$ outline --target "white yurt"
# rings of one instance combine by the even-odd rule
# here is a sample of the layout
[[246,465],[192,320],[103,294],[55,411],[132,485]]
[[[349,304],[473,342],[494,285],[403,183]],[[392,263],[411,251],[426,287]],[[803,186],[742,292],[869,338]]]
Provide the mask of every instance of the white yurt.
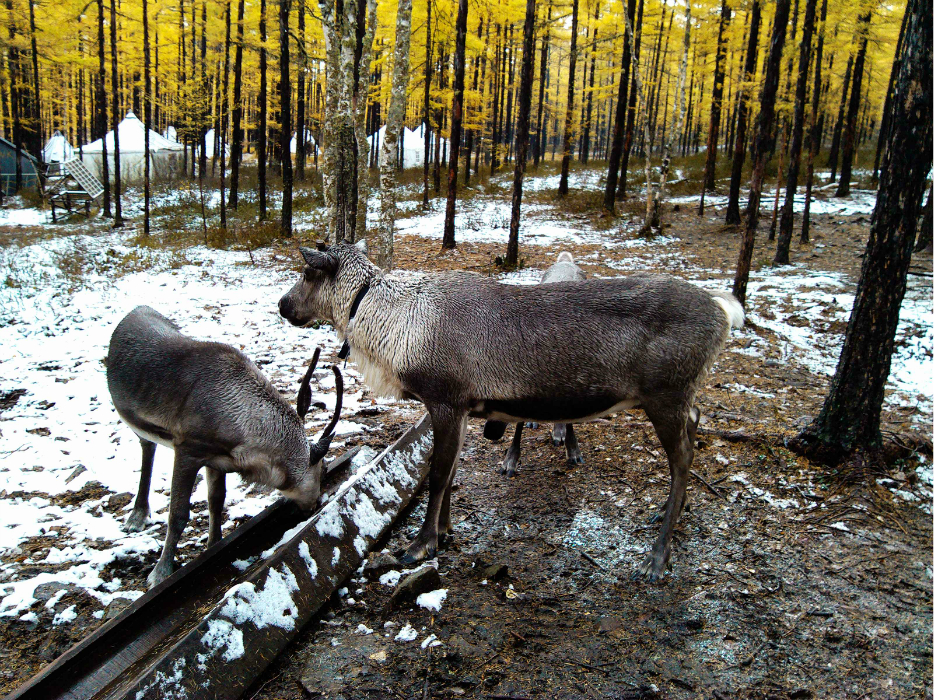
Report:
[[[403,168],[411,168],[421,166],[424,159],[424,150],[425,146],[423,136],[421,135],[422,127],[417,130],[413,130],[403,127],[403,131],[401,136],[403,152]],[[378,132],[378,141],[375,134],[368,136],[369,143],[371,150],[377,144],[381,151],[385,133],[386,127],[382,126]],[[444,148],[447,140],[442,138],[441,146]],[[432,148],[434,143],[432,138]]]
[[[145,167],[145,127],[131,110],[118,126],[122,185],[141,183],[144,179]],[[182,145],[165,138],[150,128],[149,133],[150,167],[150,176],[152,180],[171,179],[181,174],[184,167]],[[82,161],[99,180],[103,177],[102,148],[102,138],[83,147]],[[105,135],[110,179],[114,179],[114,132],[110,131]]]
[[[305,131],[305,150],[307,156],[314,153],[315,140],[310,130],[306,128]],[[293,154],[297,153],[297,132],[293,132],[290,142],[290,152]]]
[[[209,128],[205,134],[205,153],[207,159],[213,159],[215,152],[215,142],[216,140],[214,128]],[[229,157],[230,153],[230,143],[224,145],[224,151],[225,157]],[[195,150],[196,156],[200,154],[200,140],[196,146]]]
[[42,159],[45,164],[57,163],[61,163],[71,159],[75,156],[75,150],[64,135],[59,131],[57,129],[42,149]]
[[173,125],[169,125],[163,132],[163,137],[170,141],[174,142],[178,142],[177,133],[176,129]]

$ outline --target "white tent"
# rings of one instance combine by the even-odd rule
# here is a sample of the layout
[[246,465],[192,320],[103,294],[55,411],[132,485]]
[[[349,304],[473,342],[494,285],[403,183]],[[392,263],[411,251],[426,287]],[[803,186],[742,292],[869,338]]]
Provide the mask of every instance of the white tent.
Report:
[[[403,151],[403,168],[409,168],[421,166],[424,159],[424,140],[421,134],[422,126],[417,130],[411,130],[404,126],[401,138]],[[382,126],[378,132],[378,142],[373,138],[377,135],[371,135],[367,138],[371,149],[378,145],[382,150],[382,144],[385,137],[386,126]],[[443,150],[447,143],[447,139],[442,138],[441,145]],[[432,149],[434,144],[434,140],[432,138],[431,143]]]
[[42,159],[44,163],[59,163],[67,161],[74,157],[75,151],[73,147],[61,132],[56,130],[44,147],[42,151]]
[[166,139],[173,142],[178,142],[177,131],[175,127],[169,124],[165,130],[162,135]]
[[[205,153],[207,159],[213,159],[215,152],[215,130],[211,127],[205,134]],[[230,145],[225,143],[224,150],[225,156],[230,156]],[[196,156],[200,154],[200,140],[195,147]]]
[[[120,157],[121,184],[141,183],[144,179],[145,161],[145,126],[130,110],[118,126]],[[151,129],[149,133],[150,165],[150,175],[152,179],[170,179],[182,173],[183,167],[183,146],[167,139]],[[99,180],[103,178],[102,138],[83,147],[82,161]],[[110,131],[105,135],[110,178],[113,179],[115,171],[114,158],[114,132]]]
[[[311,131],[306,128],[305,131],[305,149],[306,155],[312,154],[314,150],[315,142]],[[290,152],[294,154],[297,153],[297,132],[293,132],[290,143]]]

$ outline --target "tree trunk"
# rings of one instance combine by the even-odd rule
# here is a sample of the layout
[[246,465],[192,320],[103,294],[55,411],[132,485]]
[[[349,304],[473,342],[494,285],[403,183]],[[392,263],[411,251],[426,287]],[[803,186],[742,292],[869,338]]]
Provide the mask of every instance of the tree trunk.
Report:
[[150,233],[150,139],[149,133],[152,120],[151,78],[150,71],[149,21],[148,14],[148,0],[142,0],[143,47],[144,63],[144,86],[143,90],[144,110],[144,215],[144,237],[149,237]]
[[730,191],[726,215],[726,223],[730,225],[739,225],[741,221],[739,206],[739,196],[742,173],[746,152],[746,135],[749,109],[748,105],[751,89],[751,84],[755,77],[757,58],[758,32],[761,19],[760,5],[759,0],[753,0],[748,43],[743,75],[743,86],[738,97],[739,101],[733,159],[731,165],[731,174]]
[[42,128],[40,104],[40,81],[39,76],[37,43],[36,39],[35,4],[34,0],[29,0],[30,34],[33,80],[33,99],[34,103],[33,122],[31,126],[32,134],[32,144],[30,150],[37,161],[41,163],[41,153],[44,142]]
[[279,0],[279,33],[280,53],[279,57],[280,79],[279,83],[280,113],[280,127],[279,131],[282,174],[282,203],[280,227],[280,235],[285,238],[292,237],[292,211],[293,177],[290,147],[291,125],[291,90],[289,56],[289,20],[290,0]]
[[237,14],[237,33],[234,70],[233,102],[232,117],[232,144],[230,156],[230,188],[228,201],[229,208],[236,209],[238,205],[239,174],[243,145],[243,133],[242,124],[243,116],[242,93],[242,77],[244,30],[244,20],[245,0],[239,0]]
[[934,218],[931,217],[934,212],[934,185],[933,183],[928,193],[928,197],[922,209],[922,216],[915,246],[914,247],[914,252],[920,252],[925,251],[931,254],[934,241]]
[[454,227],[457,186],[457,172],[463,111],[465,59],[468,4],[467,0],[459,0],[455,31],[456,31],[454,62],[454,92],[452,102],[452,117],[450,133],[450,152],[448,164],[448,189],[442,249],[451,249],[456,247]]
[[760,108],[753,151],[753,161],[748,204],[746,209],[744,236],[741,245],[732,292],[744,307],[746,302],[746,292],[759,216],[759,206],[766,161],[772,149],[776,97],[779,85],[781,57],[784,44],[790,9],[790,0],[776,0],[769,57],[767,61],[765,77],[760,96]]
[[888,126],[891,111],[890,107],[894,85],[901,59],[901,53],[909,14],[905,12],[903,16],[894,58],[882,113],[882,118],[875,156],[873,172],[873,180],[878,180],[878,175],[881,159],[883,146],[887,139]]
[[[636,104],[638,96],[636,90],[636,78],[630,66],[631,78],[630,82],[627,115],[626,134],[624,142],[616,196],[617,199],[625,199],[626,193],[629,159],[632,147],[636,116]],[[628,39],[630,44],[634,43],[631,52],[631,66],[638,63],[640,59],[640,54],[644,0],[639,0],[636,23],[634,27],[631,27],[631,14],[625,31],[632,31],[636,33]]]
[[806,6],[799,55],[794,117],[787,175],[785,185],[785,203],[781,214],[780,229],[773,265],[788,264],[794,217],[794,199],[797,189],[801,153],[803,142],[805,115],[813,29],[816,12],[816,0],[806,0]]
[[430,97],[430,89],[432,77],[432,53],[431,30],[431,12],[432,0],[426,0],[426,31],[424,81],[423,106],[423,134],[424,148],[423,171],[423,196],[422,203],[423,209],[427,209],[429,205],[429,187],[428,183],[429,175],[430,137],[431,130]]
[[534,48],[535,0],[527,0],[523,32],[523,43],[522,60],[518,101],[519,105],[517,142],[513,186],[511,220],[505,262],[505,266],[513,269],[518,266],[518,241],[521,211],[522,189],[529,144],[529,127],[531,104],[531,97],[534,67]]
[[[604,208],[607,212],[615,213],[615,201],[619,170],[623,149],[623,137],[625,131],[628,99],[629,73],[632,58],[631,39],[627,33],[630,22],[624,22],[624,45],[617,89],[617,101],[611,148],[609,158],[607,179],[604,196]],[[628,0],[628,4],[624,9],[627,18],[631,18],[634,13],[636,5],[634,0]]]
[[659,230],[661,226],[661,209],[666,193],[667,174],[669,169],[671,149],[671,140],[681,128],[685,107],[685,99],[688,58],[690,50],[691,8],[690,0],[686,0],[685,7],[685,27],[683,41],[683,51],[679,73],[678,94],[678,108],[670,131],[667,131],[667,139],[663,139],[663,150],[658,195],[653,202],[649,224],[652,229]]
[[120,121],[120,113],[117,99],[118,91],[117,27],[117,21],[116,0],[110,0],[111,6],[110,40],[111,44],[111,89],[113,97],[112,102],[112,115],[114,138],[114,218],[113,225],[115,229],[124,226],[121,202],[121,175],[119,135],[118,125]]
[[830,152],[828,156],[828,166],[831,170],[830,182],[836,181],[837,170],[842,131],[846,112],[848,93],[850,85],[854,60],[854,56],[851,54],[848,59],[847,67],[845,71],[842,89],[841,100],[833,132]]
[[892,105],[891,126],[883,157],[880,184],[860,279],[841,354],[827,398],[817,419],[802,431],[790,445],[794,450],[832,464],[856,450],[879,448],[882,442],[880,422],[885,387],[889,374],[895,338],[927,175],[931,168],[932,112],[932,0],[909,0],[906,12],[909,16]]
[[724,40],[724,30],[729,24],[731,17],[731,11],[725,0],[723,0],[721,6],[714,77],[710,115],[710,125],[708,133],[704,186],[704,191],[714,191],[716,182],[716,164],[722,101],[726,54],[726,44]]
[[857,119],[860,106],[862,77],[868,42],[868,34],[871,12],[867,12],[858,19],[860,39],[860,46],[854,64],[852,83],[848,112],[845,124],[841,143],[842,151],[842,159],[839,184],[835,196],[840,197],[849,195],[853,156],[856,148],[856,139]]
[[[111,202],[111,189],[107,146],[106,142],[107,122],[106,75],[104,17],[103,0],[97,0],[98,12],[98,75],[96,85],[96,102],[97,124],[95,136],[102,139],[102,177],[104,189],[103,202],[103,216],[107,218],[112,217]],[[14,140],[18,145],[18,120],[14,124]],[[14,32],[11,24],[10,31],[10,38],[13,38]],[[7,0],[8,10],[12,5],[12,0]],[[13,97],[13,91],[11,87],[11,97]],[[13,50],[11,49],[11,63]],[[13,75],[11,70],[11,80]]]
[[591,39],[591,59],[590,74],[586,114],[584,129],[581,158],[583,163],[588,163],[590,154],[590,147],[593,104],[593,97],[596,62],[598,30],[596,24],[599,20],[600,14],[600,6],[599,0],[595,3],[594,16],[594,21],[595,25]]
[[493,75],[491,76],[493,81],[493,95],[491,133],[490,160],[490,172],[491,176],[496,172],[498,165],[498,157],[497,146],[499,141],[498,128],[500,94],[502,89],[501,78],[501,69],[503,48],[500,41],[500,35],[501,27],[497,23],[496,36],[496,45],[494,57]]
[[209,123],[210,109],[210,94],[207,77],[207,53],[206,30],[207,19],[206,0],[202,0],[201,11],[201,39],[200,43],[201,75],[200,97],[202,102],[201,107],[201,121],[199,125],[200,141],[199,168],[199,181],[203,190],[203,180],[206,175],[207,163],[206,149],[207,139],[207,127]]
[[568,89],[563,144],[563,154],[558,192],[561,197],[568,194],[568,181],[570,160],[573,147],[572,141],[575,129],[574,108],[574,94],[577,54],[578,6],[578,0],[572,0],[572,14],[571,37]]
[[260,0],[260,16],[259,25],[260,41],[259,56],[260,80],[258,96],[259,120],[257,139],[257,156],[259,199],[259,221],[265,221],[267,216],[267,185],[266,181],[267,159],[267,63],[266,43],[267,39],[266,24],[266,0]]
[[301,63],[298,73],[296,114],[296,133],[295,180],[304,181],[305,177],[306,149],[306,134],[305,93],[306,89],[305,78],[305,50],[306,46],[305,25],[305,0],[298,0],[298,29],[299,55]]
[[229,108],[230,40],[231,16],[231,0],[226,0],[225,15],[225,44],[223,78],[223,84],[220,113],[218,121],[220,125],[220,143],[219,154],[221,167],[220,174],[220,226],[223,231],[227,229],[227,207],[225,187],[226,165],[227,135]]
[[371,73],[370,68],[372,49],[376,26],[376,0],[368,0],[364,6],[361,2],[358,18],[357,33],[357,58],[355,63],[352,106],[356,154],[356,163],[354,187],[355,191],[353,211],[355,219],[351,241],[365,238],[369,195],[369,177],[368,166],[369,144],[366,131],[366,117]]
[[544,35],[542,41],[540,65],[539,92],[536,128],[536,135],[533,147],[533,166],[537,168],[544,151],[543,136],[543,115],[546,93],[546,85],[548,54],[550,39],[551,18],[552,6],[549,0],[547,18]]
[[810,212],[811,196],[813,185],[814,161],[819,151],[820,145],[820,121],[819,117],[822,86],[822,59],[827,10],[827,0],[823,0],[821,12],[820,27],[814,65],[814,82],[812,98],[812,108],[809,126],[809,144],[806,181],[806,191],[800,239],[801,243],[809,243]]
[[[469,185],[471,162],[471,155],[474,143],[475,127],[467,130],[466,138],[464,163],[465,167],[464,183],[465,187]],[[473,81],[472,89],[475,94],[478,88],[479,70],[479,54],[473,58]],[[478,30],[477,37],[478,41],[482,39],[483,25],[483,19],[481,18],[478,25]]]
[[412,0],[399,0],[396,19],[395,48],[393,59],[392,86],[385,133],[380,160],[380,193],[381,205],[380,220],[373,260],[382,270],[391,270],[393,265],[393,241],[396,198],[396,154],[399,136],[404,124],[407,90],[409,75],[409,57],[411,28]]

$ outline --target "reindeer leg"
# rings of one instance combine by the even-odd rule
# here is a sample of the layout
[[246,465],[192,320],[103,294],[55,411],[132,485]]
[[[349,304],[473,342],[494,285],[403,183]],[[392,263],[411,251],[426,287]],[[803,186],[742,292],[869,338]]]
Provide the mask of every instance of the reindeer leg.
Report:
[[[450,530],[450,488],[456,464],[463,442],[466,429],[466,411],[447,406],[428,406],[433,426],[434,442],[429,473],[429,498],[424,522],[419,533],[410,545],[401,559],[402,563],[409,564],[436,556],[440,517],[445,510],[444,531]],[[443,507],[446,500],[447,508]]]
[[583,464],[584,461],[581,454],[573,426],[572,424],[566,424],[566,433],[565,444],[568,462],[575,464]]
[[169,513],[167,533],[160,559],[148,577],[149,587],[153,587],[172,574],[176,567],[174,559],[177,543],[190,517],[190,501],[196,477],[201,465],[201,461],[181,446],[176,446],[175,459],[171,488]]
[[554,446],[559,446],[565,443],[567,428],[567,424],[557,423],[553,427],[553,434],[552,438]]
[[206,471],[207,480],[209,516],[209,535],[207,543],[209,547],[222,539],[221,530],[224,514],[224,505],[226,493],[226,486],[225,481],[226,473],[207,466]]
[[502,467],[502,471],[506,476],[510,478],[514,476],[518,469],[520,461],[521,439],[523,428],[523,422],[519,421],[516,425],[514,437],[503,462]]
[[672,405],[677,406],[679,402],[670,400],[665,402],[660,401],[645,405],[645,409],[667,454],[672,481],[670,493],[667,500],[660,533],[651,551],[633,575],[634,578],[642,578],[649,582],[654,582],[662,578],[670,556],[672,533],[679,518],[684,500],[688,473],[693,460],[693,445],[689,439],[690,403],[679,409],[672,410]]
[[[693,447],[696,441],[696,433],[700,417],[700,412],[696,405],[690,409],[687,425],[688,437],[693,452]],[[652,516],[649,521],[649,524],[657,524],[663,520],[664,514],[667,510],[667,500],[665,506]],[[679,515],[685,510],[691,511],[686,488],[680,504]]]
[[149,504],[148,502],[156,443],[140,438],[142,453],[142,461],[138,491],[133,510],[126,520],[124,527],[125,532],[138,532],[144,530],[150,514]]

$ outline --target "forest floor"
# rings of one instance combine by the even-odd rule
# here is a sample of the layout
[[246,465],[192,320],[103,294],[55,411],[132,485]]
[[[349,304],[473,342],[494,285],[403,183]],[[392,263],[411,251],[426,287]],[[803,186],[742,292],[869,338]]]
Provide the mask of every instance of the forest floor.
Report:
[[[906,445],[905,456],[881,473],[856,465],[860,479],[823,469],[787,451],[782,443],[819,411],[839,352],[869,230],[873,194],[859,189],[844,202],[821,196],[809,245],[793,245],[791,266],[772,269],[765,214],[750,283],[747,327],[734,333],[697,400],[703,415],[686,511],[676,531],[670,571],[656,586],[630,581],[630,575],[658,532],[648,521],[666,499],[669,479],[661,447],[641,410],[576,428],[586,464],[570,466],[545,425],[526,431],[518,476],[508,480],[498,469],[512,432],[496,444],[482,439],[482,423],[471,420],[453,499],[455,535],[435,560],[446,594],[439,610],[387,607],[392,586],[358,577],[339,593],[247,694],[247,698],[686,698],[931,697],[932,631],[932,345],[931,255],[916,254],[903,309],[884,418],[885,435]],[[339,345],[330,329],[296,331],[278,320],[274,302],[293,281],[297,267],[293,245],[274,244],[250,255],[196,244],[141,245],[134,229],[116,234],[93,222],[51,227],[29,209],[0,224],[0,263],[7,281],[0,304],[0,444],[0,692],[7,692],[142,593],[164,535],[171,455],[157,450],[152,528],[130,536],[119,531],[138,478],[139,444],[111,411],[100,364],[113,324],[136,303],[150,303],[180,322],[185,333],[238,344],[290,395],[315,343],[332,359]],[[409,215],[399,220],[396,266],[411,270],[467,269],[517,284],[535,283],[561,250],[569,249],[589,276],[614,276],[637,270],[666,272],[712,288],[728,289],[738,250],[738,232],[722,225],[722,198],[708,196],[706,214],[697,217],[694,192],[677,184],[662,236],[638,238],[639,203],[626,202],[617,218],[598,216],[600,172],[575,171],[571,198],[558,201],[554,175],[529,178],[519,271],[500,275],[493,261],[504,252],[509,208],[505,181],[478,183],[459,206],[457,251],[440,254],[442,200],[424,214],[414,206],[415,185],[404,185]],[[418,404],[376,400],[350,366],[338,452],[354,444],[384,447],[419,416]],[[238,486],[228,488],[229,527],[265,507],[273,497]],[[204,483],[193,498],[193,519],[179,552],[182,563],[199,551],[207,532]],[[381,546],[398,552],[417,531],[424,509],[424,493]],[[321,212],[299,209],[298,228],[314,239]],[[321,370],[313,393],[333,407],[333,381]],[[395,639],[407,624],[417,633],[411,642]],[[328,416],[321,410],[310,423],[319,428]],[[164,239],[175,236],[166,213]]]

